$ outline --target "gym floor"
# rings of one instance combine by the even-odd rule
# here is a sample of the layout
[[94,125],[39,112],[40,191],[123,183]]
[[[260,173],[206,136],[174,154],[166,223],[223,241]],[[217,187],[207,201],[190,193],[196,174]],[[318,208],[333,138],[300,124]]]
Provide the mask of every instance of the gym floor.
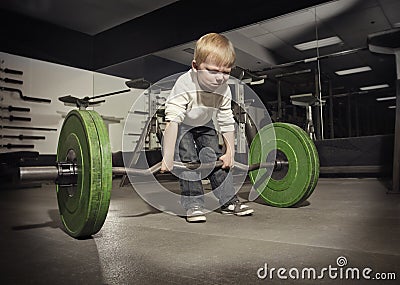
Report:
[[[312,196],[299,208],[275,208],[264,205],[259,201],[249,203],[256,211],[251,217],[224,216],[217,212],[208,213],[206,223],[189,224],[183,218],[160,212],[147,205],[130,186],[119,187],[119,179],[114,180],[110,208],[106,222],[100,232],[89,239],[75,240],[63,232],[58,212],[55,188],[53,184],[43,184],[42,187],[1,191],[0,208],[1,229],[0,233],[1,267],[0,284],[321,284],[399,284],[400,276],[400,194],[387,194],[383,181],[372,178],[321,178]],[[372,268],[363,272],[371,277],[393,278],[395,272],[397,281],[362,280],[363,268]],[[238,194],[244,201],[248,196],[250,184],[245,183]],[[351,280],[351,269],[360,272],[360,280]],[[315,268],[318,280],[310,280],[311,268]],[[168,186],[178,189],[178,182],[170,181]]]

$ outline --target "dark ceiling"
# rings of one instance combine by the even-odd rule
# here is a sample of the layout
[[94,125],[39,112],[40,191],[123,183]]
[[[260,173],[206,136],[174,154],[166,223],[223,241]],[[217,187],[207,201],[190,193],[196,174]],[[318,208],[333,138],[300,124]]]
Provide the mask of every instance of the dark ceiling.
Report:
[[100,1],[92,0],[47,1],[45,0],[20,0],[18,1],[1,1],[0,8],[5,10],[10,11],[52,24],[90,35],[94,35],[141,16],[168,5],[177,0],[154,0],[150,1],[140,0],[104,0]]
[[[0,6],[0,21],[3,27],[8,27],[4,31],[3,37],[7,39],[1,47],[2,51],[63,64],[80,67],[92,70],[101,70],[121,64],[127,63],[131,65],[137,60],[141,61],[143,57],[150,56],[157,52],[193,41],[203,34],[210,31],[223,32],[235,29],[267,19],[325,2],[327,0],[275,1],[251,0],[244,5],[240,4],[240,9],[230,1],[224,0],[213,1],[209,0],[202,0],[200,8],[198,1],[191,0],[179,1],[158,1],[132,0],[98,1],[90,0],[80,1],[76,0],[72,1],[20,0],[22,1],[1,1]],[[141,5],[146,8],[138,9]]]

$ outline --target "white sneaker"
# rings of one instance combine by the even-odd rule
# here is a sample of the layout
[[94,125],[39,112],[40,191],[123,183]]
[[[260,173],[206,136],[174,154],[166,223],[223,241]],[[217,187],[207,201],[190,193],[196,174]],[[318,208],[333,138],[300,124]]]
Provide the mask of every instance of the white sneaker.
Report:
[[187,214],[186,218],[187,222],[204,222],[206,221],[206,217],[204,212],[201,207],[195,206],[197,207],[189,208],[191,209],[187,210]]
[[241,203],[240,201],[236,201],[229,204],[225,205],[221,207],[221,212],[222,214],[233,215],[242,216],[251,215],[254,211],[253,209],[246,205]]

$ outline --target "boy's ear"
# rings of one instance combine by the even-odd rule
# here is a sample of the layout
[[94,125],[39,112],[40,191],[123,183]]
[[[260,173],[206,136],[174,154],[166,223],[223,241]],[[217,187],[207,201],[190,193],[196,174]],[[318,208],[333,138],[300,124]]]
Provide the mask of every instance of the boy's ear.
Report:
[[196,61],[194,60],[192,60],[192,68],[196,70],[197,70],[198,67]]

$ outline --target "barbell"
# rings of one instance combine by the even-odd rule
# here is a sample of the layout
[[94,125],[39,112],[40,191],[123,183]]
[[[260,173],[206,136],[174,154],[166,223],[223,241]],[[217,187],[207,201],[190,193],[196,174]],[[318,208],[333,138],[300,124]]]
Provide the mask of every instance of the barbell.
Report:
[[[66,161],[64,162],[58,162],[53,166],[35,166],[19,167],[19,179],[22,181],[31,181],[54,180],[57,185],[66,186],[76,185],[78,178],[78,170],[79,168],[76,162],[72,161]],[[147,169],[119,167],[112,167],[112,175],[118,175],[141,176],[156,175],[161,169],[161,162],[159,162]],[[173,168],[183,171],[186,170],[195,170],[200,171],[221,168],[223,163],[219,160],[212,163],[186,163],[174,161]],[[244,171],[250,171],[262,168],[272,168],[279,171],[283,167],[288,165],[287,161],[277,160],[273,162],[254,163],[256,164],[247,165],[237,162],[234,165],[235,170]]]
[[[67,233],[71,236],[77,238],[85,238],[98,232],[105,222],[109,206],[113,175],[127,174],[130,176],[154,175],[161,170],[161,161],[147,169],[142,169],[119,167],[112,167],[112,153],[107,130],[101,116],[93,110],[72,110],[67,115],[63,123],[59,138],[57,150],[57,162],[55,166],[19,167],[20,180],[24,181],[29,180],[54,180],[56,184],[58,204],[61,220]],[[279,207],[290,207],[305,201],[312,193],[317,183],[319,174],[319,160],[315,145],[306,132],[297,126],[285,123],[274,123],[263,127],[256,135],[250,144],[248,160],[249,166],[235,161],[233,169],[248,172],[254,188],[268,205]],[[174,162],[174,168],[183,170],[187,169],[194,170],[213,169],[223,166],[220,160],[213,163],[186,163]]]

